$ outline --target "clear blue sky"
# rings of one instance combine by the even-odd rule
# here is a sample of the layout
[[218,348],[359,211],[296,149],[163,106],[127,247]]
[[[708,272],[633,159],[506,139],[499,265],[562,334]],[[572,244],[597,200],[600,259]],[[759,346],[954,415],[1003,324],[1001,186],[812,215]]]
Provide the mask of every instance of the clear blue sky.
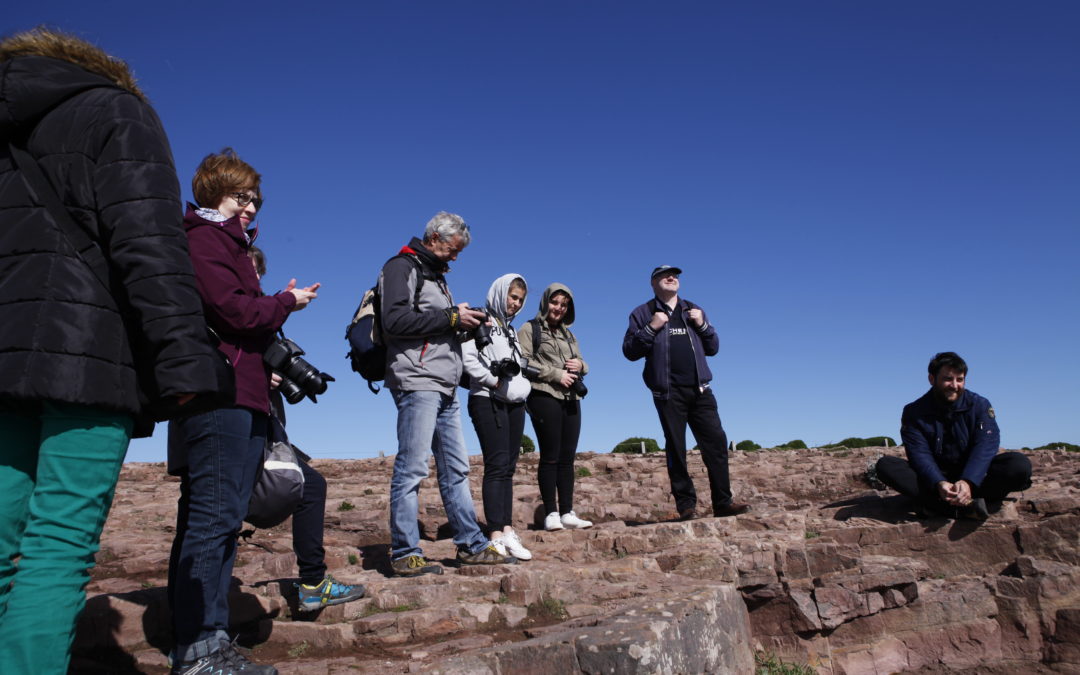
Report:
[[[1051,441],[1080,442],[1080,357],[1077,352],[1080,233],[1080,5],[1074,2],[472,2],[238,3],[54,2],[15,2],[3,12],[5,33],[44,22],[81,35],[130,62],[169,133],[185,198],[195,166],[206,153],[231,145],[263,174],[267,201],[259,220],[270,267],[265,288],[278,290],[291,278],[324,284],[319,299],[285,325],[315,364],[339,378],[318,404],[290,408],[291,438],[315,457],[368,457],[395,451],[394,408],[389,394],[371,395],[345,362],[344,325],[381,265],[439,209],[459,213],[470,223],[475,238],[448,276],[456,298],[482,304],[489,282],[505,272],[521,272],[531,284],[523,319],[534,314],[543,286],[558,280],[575,290],[579,338],[590,369],[580,450],[605,451],[627,436],[663,437],[637,364],[626,361],[619,350],[629,310],[649,298],[648,272],[659,263],[683,267],[683,296],[703,305],[720,334],[721,352],[710,361],[722,418],[730,438],[772,445],[799,438],[814,446],[849,436],[898,435],[900,408],[926,391],[925,365],[935,351],[957,350],[971,365],[967,386],[994,402],[1006,447],[1036,446]],[[163,459],[164,428],[153,439],[133,442],[129,460]],[[468,446],[480,450],[465,415]]]

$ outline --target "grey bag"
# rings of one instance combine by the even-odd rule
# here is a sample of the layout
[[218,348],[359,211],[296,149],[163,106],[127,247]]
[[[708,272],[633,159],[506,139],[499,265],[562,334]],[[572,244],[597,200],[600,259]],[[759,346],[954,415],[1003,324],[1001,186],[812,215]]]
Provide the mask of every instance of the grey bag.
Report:
[[244,520],[256,527],[265,529],[273,527],[283,522],[294,513],[303,496],[304,478],[297,455],[297,451],[289,442],[283,427],[276,417],[271,417],[271,430],[264,453],[264,460],[259,470],[249,503],[248,513]]

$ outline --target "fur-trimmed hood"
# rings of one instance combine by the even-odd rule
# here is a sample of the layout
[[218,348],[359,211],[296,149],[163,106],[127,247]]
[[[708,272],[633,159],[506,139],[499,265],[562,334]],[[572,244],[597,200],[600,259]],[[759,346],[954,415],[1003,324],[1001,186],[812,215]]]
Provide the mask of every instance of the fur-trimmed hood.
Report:
[[111,57],[99,48],[77,38],[43,29],[20,33],[0,41],[0,136],[8,137],[33,127],[41,117],[61,102],[87,89],[105,86],[124,90],[146,101],[126,63]]

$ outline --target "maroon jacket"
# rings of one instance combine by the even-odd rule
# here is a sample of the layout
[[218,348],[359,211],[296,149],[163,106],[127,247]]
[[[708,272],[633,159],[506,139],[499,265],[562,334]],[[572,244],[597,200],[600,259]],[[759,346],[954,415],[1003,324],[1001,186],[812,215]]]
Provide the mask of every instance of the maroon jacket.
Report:
[[[194,206],[189,204],[184,220],[196,281],[208,325],[217,332],[222,341],[218,348],[229,357],[235,368],[237,395],[235,404],[262,413],[269,413],[269,370],[262,358],[263,353],[285,321],[297,301],[291,292],[282,292],[272,296],[261,296],[260,284],[248,254],[250,243],[237,217],[218,223],[203,219],[197,214]],[[256,230],[252,230],[251,241],[255,238]]]

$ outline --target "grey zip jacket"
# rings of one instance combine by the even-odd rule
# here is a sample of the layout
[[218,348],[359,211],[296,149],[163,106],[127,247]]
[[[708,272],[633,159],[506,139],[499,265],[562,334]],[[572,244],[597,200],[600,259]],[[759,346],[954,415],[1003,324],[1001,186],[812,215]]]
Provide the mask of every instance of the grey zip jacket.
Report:
[[[393,390],[408,391],[434,391],[453,396],[462,372],[461,345],[451,319],[455,305],[443,274],[450,269],[427,250],[419,239],[413,238],[401,253],[414,256],[420,266],[403,256],[393,258],[384,265],[379,276],[378,287],[381,299],[381,322],[387,349],[387,363],[386,386]],[[424,278],[416,307],[413,302],[416,285],[421,282],[420,273]]]
[[506,315],[507,299],[511,282],[515,279],[525,280],[520,274],[506,274],[495,280],[487,293],[486,308],[491,320],[491,343],[478,353],[474,341],[470,340],[462,345],[464,368],[469,377],[470,385],[470,396],[493,397],[497,400],[512,403],[524,402],[531,390],[531,385],[523,374],[519,373],[511,378],[497,378],[491,373],[489,366],[507,357],[521,364],[522,357],[515,330],[510,324],[516,315]]

